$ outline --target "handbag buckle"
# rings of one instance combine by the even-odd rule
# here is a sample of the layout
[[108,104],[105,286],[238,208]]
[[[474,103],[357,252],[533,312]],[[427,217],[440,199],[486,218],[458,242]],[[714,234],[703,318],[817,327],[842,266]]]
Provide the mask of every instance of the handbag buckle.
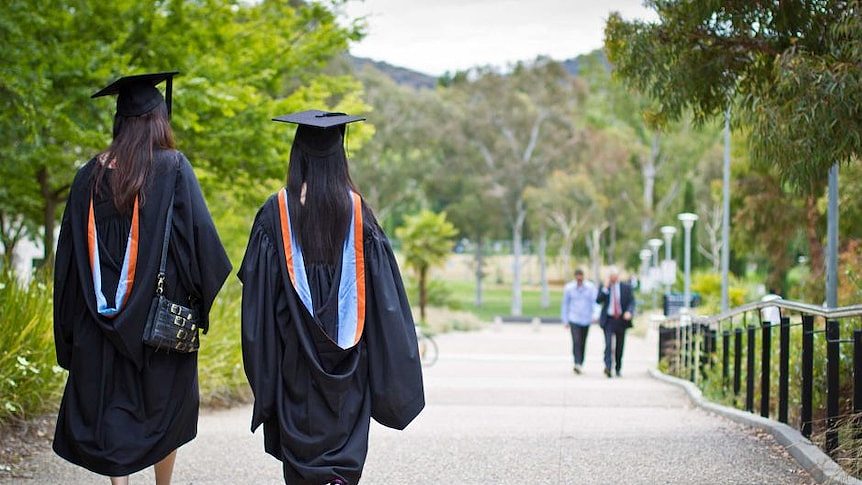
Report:
[[181,341],[182,342],[178,342],[175,347],[175,350],[181,351],[185,351],[187,348],[187,347],[186,343]]
[[176,315],[173,320],[173,324],[178,326],[180,327],[184,327],[185,320],[183,317]]
[[179,339],[185,339],[187,335],[187,333],[185,329],[181,328],[177,331],[176,336],[176,338]]
[[180,315],[181,308],[179,305],[171,303],[169,311],[171,311],[169,312],[175,315]]
[[157,277],[156,293],[160,296],[163,295],[164,291],[164,285],[166,277],[167,276],[163,273],[159,273]]

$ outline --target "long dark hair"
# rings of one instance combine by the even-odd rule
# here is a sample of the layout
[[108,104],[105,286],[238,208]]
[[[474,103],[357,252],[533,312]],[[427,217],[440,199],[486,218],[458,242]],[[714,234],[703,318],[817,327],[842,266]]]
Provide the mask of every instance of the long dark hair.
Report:
[[[162,103],[153,110],[141,116],[129,116],[115,115],[113,129],[113,141],[107,150],[100,156],[105,163],[97,163],[93,186],[97,192],[100,188],[104,177],[108,173],[110,187],[115,207],[122,213],[128,213],[132,210],[135,198],[141,191],[149,176],[155,149],[175,149],[175,143],[165,104]],[[108,170],[112,160],[114,170]]]
[[[358,192],[349,175],[347,158],[341,142],[341,134],[336,136],[330,132],[325,134],[314,128],[299,127],[291,150],[287,184],[290,202],[289,207],[292,221],[299,221],[292,229],[298,231],[304,259],[307,263],[319,263],[334,264],[341,257],[342,247],[350,224],[352,207],[349,191]],[[302,183],[306,183],[305,202],[301,204]]]

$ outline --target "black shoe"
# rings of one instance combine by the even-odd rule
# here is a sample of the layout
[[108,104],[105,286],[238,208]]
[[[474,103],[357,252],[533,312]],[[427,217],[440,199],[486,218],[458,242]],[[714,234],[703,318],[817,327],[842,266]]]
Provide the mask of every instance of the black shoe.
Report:
[[573,368],[573,372],[576,374],[580,375],[582,372],[581,366],[577,364],[575,364]]
[[617,378],[621,377],[621,373],[620,370],[616,370],[615,374]]
[[604,371],[606,377],[610,378],[612,377],[611,370],[609,368],[605,368]]

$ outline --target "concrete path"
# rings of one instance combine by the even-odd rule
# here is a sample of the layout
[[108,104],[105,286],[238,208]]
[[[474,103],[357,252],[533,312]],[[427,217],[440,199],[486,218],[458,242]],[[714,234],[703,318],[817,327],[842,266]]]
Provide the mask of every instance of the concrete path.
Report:
[[[603,343],[597,326],[589,333],[586,375],[575,376],[570,368],[570,333],[557,325],[544,325],[537,331],[527,325],[508,325],[503,328],[438,336],[441,360],[425,372],[428,407],[406,431],[400,432],[373,425],[363,484],[735,484],[811,484],[811,480],[788,455],[768,438],[690,406],[682,391],[649,378],[645,370],[655,362],[654,339],[629,338],[622,379],[606,379],[602,373],[601,354]],[[245,407],[203,414],[197,439],[180,450],[174,479],[177,484],[254,484],[281,483],[281,464],[263,453],[262,436],[248,433],[250,408]],[[19,479],[13,483],[36,484],[108,483],[46,452],[29,463],[29,479]],[[133,476],[132,484],[153,483],[151,471]]]

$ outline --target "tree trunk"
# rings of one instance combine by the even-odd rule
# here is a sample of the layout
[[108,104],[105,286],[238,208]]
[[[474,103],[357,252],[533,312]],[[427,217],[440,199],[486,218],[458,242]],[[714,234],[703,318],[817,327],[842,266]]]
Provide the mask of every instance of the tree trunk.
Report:
[[616,224],[615,219],[612,218],[609,223],[609,240],[607,256],[609,263],[614,264],[616,263],[616,252],[617,232],[617,228]]
[[547,263],[546,259],[547,243],[547,237],[546,232],[543,228],[540,235],[538,252],[539,252],[540,279],[541,283],[541,299],[540,304],[542,309],[547,309],[550,305],[549,287],[547,273]]
[[19,220],[15,221],[16,218],[7,218],[5,214],[0,213],[0,242],[3,246],[2,269],[12,269],[14,264],[14,251],[17,245],[20,241],[23,233],[24,225],[22,218],[18,218]]
[[593,228],[586,238],[587,245],[589,250],[592,269],[592,277],[598,286],[601,282],[601,277],[600,272],[601,262],[600,243],[601,229],[597,228]]
[[50,268],[53,267],[54,247],[54,240],[56,213],[58,203],[56,193],[51,189],[49,177],[46,167],[41,167],[37,173],[37,178],[43,200],[43,266]]
[[475,251],[475,263],[476,267],[475,274],[475,284],[476,288],[475,293],[475,307],[482,307],[483,303],[483,281],[484,275],[483,242],[483,238],[479,237],[477,239]]
[[423,267],[419,271],[419,293],[420,315],[420,319],[423,324],[427,323],[426,316],[427,294],[427,273],[428,269]]
[[563,236],[560,249],[563,281],[567,280],[572,277],[571,258],[571,254],[573,249],[574,241],[573,233],[569,231],[564,233]]
[[512,227],[513,247],[513,275],[512,290],[511,315],[519,317],[522,313],[521,267],[522,245],[522,237],[524,221],[526,216],[526,210],[523,200],[518,200],[516,204],[516,215],[514,223]]
[[657,161],[659,154],[659,137],[658,133],[654,133],[649,157],[645,161],[642,167],[643,185],[644,189],[643,196],[643,208],[642,233],[645,238],[650,236],[653,228],[654,222],[653,206],[655,181],[657,170]]

